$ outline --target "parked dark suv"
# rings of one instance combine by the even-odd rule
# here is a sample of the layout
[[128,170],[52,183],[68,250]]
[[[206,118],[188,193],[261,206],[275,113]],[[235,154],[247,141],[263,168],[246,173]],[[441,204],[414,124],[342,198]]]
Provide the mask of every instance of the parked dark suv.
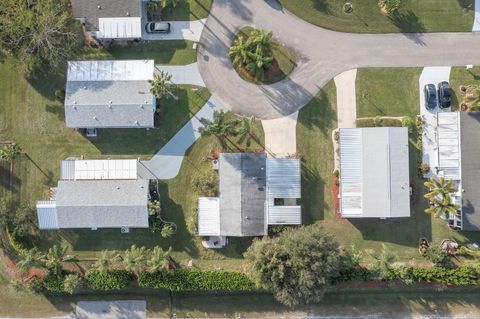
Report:
[[430,110],[433,110],[437,105],[437,94],[436,89],[434,84],[428,84],[424,86],[425,103],[425,107]]
[[447,108],[451,106],[451,91],[449,85],[449,83],[445,81],[438,83],[438,90],[439,104],[441,108]]

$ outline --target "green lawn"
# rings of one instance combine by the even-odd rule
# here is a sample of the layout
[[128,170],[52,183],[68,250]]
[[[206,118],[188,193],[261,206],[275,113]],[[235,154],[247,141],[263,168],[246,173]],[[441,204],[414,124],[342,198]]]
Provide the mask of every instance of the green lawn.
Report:
[[[347,14],[343,13],[343,4],[347,1],[329,0],[278,0],[285,8],[310,23],[329,29],[346,32],[429,32],[452,31],[471,31],[474,17],[473,0],[401,0],[402,4],[398,14],[393,18],[383,15],[378,8],[378,0],[350,0],[354,8],[353,13]],[[465,12],[462,8],[468,8]]]
[[79,59],[85,60],[92,59],[154,59],[155,64],[163,64],[182,65],[196,62],[196,50],[193,49],[193,42],[184,40],[172,40],[170,41],[153,41],[141,43],[132,42],[127,45],[121,45],[117,44],[106,50],[102,48],[96,49],[92,48],[88,48],[79,53]]
[[460,86],[464,85],[468,86],[469,85],[480,85],[480,66],[476,66],[471,69],[467,69],[464,67],[452,67],[450,77],[450,86],[453,91],[452,100],[452,106],[457,109],[458,109],[460,103],[462,99],[462,94],[460,90]]
[[357,118],[365,117],[384,116],[409,116],[413,118],[419,113],[419,101],[418,80],[423,68],[365,68],[357,70],[356,86]]
[[185,1],[180,1],[176,8],[172,9],[164,9],[162,12],[162,20],[171,21],[175,21],[196,20],[200,19],[207,18],[212,4],[213,0],[183,0]]
[[[386,220],[374,219],[342,219],[338,218],[333,207],[332,191],[333,149],[331,138],[331,132],[337,126],[336,111],[335,87],[332,81],[319,92],[315,98],[300,111],[297,128],[297,149],[304,156],[302,186],[303,219],[306,224],[316,222],[335,234],[340,243],[346,247],[353,245],[362,250],[367,261],[382,250],[382,245],[397,256],[398,261],[407,261],[413,258],[420,263],[425,262],[418,252],[418,241],[420,237],[425,237],[437,243],[446,238],[455,238],[459,243],[480,242],[480,234],[473,232],[455,232],[450,230],[444,221],[432,217],[423,212],[424,206],[422,181],[417,176],[417,156],[421,155],[414,145],[415,137],[412,136],[410,147],[410,179],[416,185],[417,193],[416,199],[411,205],[411,217]],[[390,69],[390,76],[386,76],[387,70],[381,69],[368,70],[371,78],[376,78],[375,70],[390,80],[376,85],[374,91],[379,92],[395,83],[403,87],[408,87],[407,83],[397,83],[412,80],[410,77],[402,78],[397,73],[401,69]],[[419,105],[418,97],[412,99],[409,94],[405,94],[405,98],[397,105],[404,105],[405,114],[417,114]],[[383,112],[374,113],[370,107],[369,116],[382,115],[392,115],[388,113],[384,114],[385,108],[379,108]],[[383,106],[382,95],[376,97],[376,102]],[[357,97],[362,91],[359,87],[359,80],[357,77]],[[418,76],[414,82],[418,88]],[[366,70],[358,70],[360,75]]]

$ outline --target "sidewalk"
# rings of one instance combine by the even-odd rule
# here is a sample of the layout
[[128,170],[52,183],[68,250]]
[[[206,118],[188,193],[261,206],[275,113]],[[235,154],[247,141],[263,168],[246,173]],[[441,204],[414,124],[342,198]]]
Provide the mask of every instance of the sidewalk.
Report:
[[342,73],[338,75],[334,78],[337,94],[337,112],[338,128],[356,128],[356,90],[355,83],[356,79],[357,69],[353,69]]

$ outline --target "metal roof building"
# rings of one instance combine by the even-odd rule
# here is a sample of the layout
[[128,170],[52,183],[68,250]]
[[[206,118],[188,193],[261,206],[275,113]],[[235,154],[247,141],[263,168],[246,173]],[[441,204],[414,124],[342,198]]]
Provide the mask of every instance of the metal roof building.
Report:
[[153,80],[154,68],[154,60],[122,60],[106,61],[69,61],[68,65],[65,98],[65,115],[67,127],[74,128],[149,128],[154,127],[154,116],[156,108],[156,99],[150,92],[150,85],[149,80]]
[[406,217],[410,216],[409,171],[408,140],[408,128],[389,127],[371,128],[340,129],[339,133],[340,155],[340,210],[343,217],[351,218],[360,217],[375,217],[379,218]]
[[[301,224],[301,208],[296,201],[301,197],[300,182],[300,159],[273,159],[267,158],[265,153],[221,153],[219,160],[219,197],[212,198],[200,197],[198,213],[199,236],[232,236],[236,237],[253,236],[261,236],[267,234],[268,225]],[[282,200],[283,204],[277,204],[275,200]]]
[[142,0],[71,0],[73,16],[84,24],[86,30],[90,32],[98,38],[118,39],[141,38],[142,34],[142,24],[141,20],[142,14]]
[[62,162],[62,178],[55,189],[54,196],[48,201],[37,201],[37,213],[40,229],[83,228],[119,228],[123,227],[138,228],[148,228],[148,215],[149,181],[135,178],[137,160],[68,160]]
[[456,112],[446,112],[442,113],[437,113],[437,142],[438,166],[439,174],[445,177],[446,179],[459,180],[461,176],[460,171],[460,113]]

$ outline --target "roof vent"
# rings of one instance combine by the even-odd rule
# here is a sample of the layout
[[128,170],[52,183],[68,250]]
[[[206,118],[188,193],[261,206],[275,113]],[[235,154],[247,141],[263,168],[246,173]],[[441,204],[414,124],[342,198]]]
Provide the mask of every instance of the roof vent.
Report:
[[135,119],[134,124],[138,125],[140,123],[136,120]]
[[75,109],[77,109],[76,105],[73,105],[73,109],[77,110]]
[[82,88],[86,90],[88,88],[85,86]]
[[110,104],[112,104],[112,101],[110,100],[107,102]]
[[94,121],[95,120],[98,120],[96,116],[93,116]]
[[119,190],[121,188],[118,186],[116,186],[116,189]]
[[126,16],[130,16],[130,14],[127,10],[126,15]]
[[142,109],[145,107],[141,104],[140,107]]
[[99,6],[98,4],[97,9],[101,10],[102,8],[100,4]]
[[73,104],[77,104],[77,101],[73,101]]
[[108,106],[109,109],[112,109],[112,105],[110,103]]

